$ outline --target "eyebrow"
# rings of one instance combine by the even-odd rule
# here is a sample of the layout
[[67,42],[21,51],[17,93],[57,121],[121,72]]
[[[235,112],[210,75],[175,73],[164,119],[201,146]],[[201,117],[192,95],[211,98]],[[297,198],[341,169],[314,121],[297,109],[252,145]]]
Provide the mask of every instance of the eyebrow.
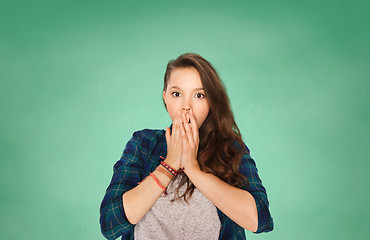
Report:
[[[174,88],[182,90],[181,89],[181,88],[177,86],[172,86],[170,89]],[[197,89],[193,89],[196,90],[205,90],[202,88],[195,88]]]

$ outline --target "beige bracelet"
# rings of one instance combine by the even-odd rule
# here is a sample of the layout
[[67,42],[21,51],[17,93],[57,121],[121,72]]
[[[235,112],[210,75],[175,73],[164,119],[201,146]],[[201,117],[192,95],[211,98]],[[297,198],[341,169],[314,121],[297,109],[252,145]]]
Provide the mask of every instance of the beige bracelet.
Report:
[[155,169],[158,170],[160,172],[164,173],[171,181],[173,177],[173,176],[172,174],[161,165],[160,165]]

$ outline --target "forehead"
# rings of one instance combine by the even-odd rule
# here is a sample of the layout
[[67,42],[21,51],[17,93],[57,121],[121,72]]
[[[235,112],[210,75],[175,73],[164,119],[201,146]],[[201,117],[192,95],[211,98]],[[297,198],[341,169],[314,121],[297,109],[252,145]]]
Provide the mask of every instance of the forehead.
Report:
[[202,84],[200,76],[198,72],[195,68],[191,67],[187,67],[189,68],[178,68],[173,70],[170,76],[168,85],[170,89],[171,88],[173,87],[181,89],[189,89],[202,88]]

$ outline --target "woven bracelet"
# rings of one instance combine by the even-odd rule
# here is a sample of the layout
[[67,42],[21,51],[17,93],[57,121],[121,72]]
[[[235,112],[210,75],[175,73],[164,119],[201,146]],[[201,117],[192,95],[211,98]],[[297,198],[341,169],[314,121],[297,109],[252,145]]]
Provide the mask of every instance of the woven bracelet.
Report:
[[[161,161],[161,165],[167,169],[173,176],[175,176],[179,173],[181,173],[185,171],[183,170],[185,169],[181,168],[178,170],[177,171],[163,161]],[[165,158],[161,156],[159,157],[165,160],[167,158]]]
[[163,161],[161,161],[161,165],[169,171],[173,176],[177,176],[178,172],[170,166]]

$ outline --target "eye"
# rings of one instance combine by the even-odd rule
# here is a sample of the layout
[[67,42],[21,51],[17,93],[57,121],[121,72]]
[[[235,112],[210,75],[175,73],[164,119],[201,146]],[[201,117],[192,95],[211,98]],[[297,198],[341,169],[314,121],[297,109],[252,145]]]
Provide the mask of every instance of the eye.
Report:
[[205,95],[201,93],[197,93],[199,94],[196,94],[196,96],[200,95],[204,96],[200,98],[204,98],[205,96]]
[[[177,92],[173,92],[170,94],[174,95],[174,93],[179,93]],[[175,97],[177,97],[176,95]]]

